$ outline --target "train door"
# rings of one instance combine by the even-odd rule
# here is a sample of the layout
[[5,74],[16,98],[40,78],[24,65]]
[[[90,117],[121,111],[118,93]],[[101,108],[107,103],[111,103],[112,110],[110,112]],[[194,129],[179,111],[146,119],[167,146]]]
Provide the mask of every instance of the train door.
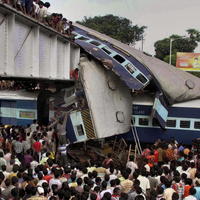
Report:
[[12,125],[16,125],[17,122],[16,117],[16,101],[1,100],[0,103],[0,121],[3,125],[6,124]]

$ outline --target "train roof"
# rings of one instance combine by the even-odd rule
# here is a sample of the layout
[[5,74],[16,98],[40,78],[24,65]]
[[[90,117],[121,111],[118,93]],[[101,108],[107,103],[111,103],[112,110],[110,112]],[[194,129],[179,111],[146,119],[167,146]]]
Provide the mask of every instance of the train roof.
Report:
[[155,81],[161,88],[163,92],[167,98],[169,103],[172,104],[179,102],[183,102],[191,100],[200,98],[200,78],[196,77],[191,74],[184,71],[178,69],[173,66],[166,63],[154,57],[148,56],[142,52],[133,48],[114,39],[106,35],[93,30],[76,23],[74,23],[75,26],[87,32],[91,35],[95,37],[100,40],[108,42],[118,48],[123,52],[125,52],[136,59],[144,65],[148,69],[155,79]]
[[35,92],[28,92],[24,90],[19,90],[15,91],[11,90],[1,90],[0,93],[0,99],[13,100],[37,100],[37,95],[39,95]]
[[[152,106],[155,99],[155,96],[153,95],[141,94],[143,95],[134,95],[133,98],[133,105],[143,105]],[[178,107],[195,108],[200,108],[200,99],[194,99],[196,100],[185,101],[187,102],[176,103],[170,106],[174,107]]]

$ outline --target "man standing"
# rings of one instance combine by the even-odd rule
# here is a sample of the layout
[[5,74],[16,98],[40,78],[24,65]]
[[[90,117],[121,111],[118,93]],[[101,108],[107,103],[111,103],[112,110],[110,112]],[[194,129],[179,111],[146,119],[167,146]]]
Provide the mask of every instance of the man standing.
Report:
[[41,157],[41,154],[42,144],[40,143],[38,138],[35,139],[37,140],[33,143],[34,157],[37,161],[40,161]]
[[16,154],[16,155],[20,162],[24,161],[23,160],[23,146],[22,142],[21,142],[19,137],[17,137],[17,139],[13,141],[13,144],[14,150]]
[[137,179],[140,181],[140,186],[144,194],[148,196],[148,194],[150,190],[150,183],[148,178],[146,177],[147,173],[145,169],[145,168],[141,170],[140,174]]
[[61,145],[66,144],[67,143],[66,138],[66,117],[68,116],[65,116],[65,119],[62,120],[62,119],[59,120],[57,126],[57,132],[60,146]]
[[134,161],[134,157],[135,156],[131,155],[129,156],[129,160],[126,165],[126,168],[130,168],[131,170],[131,175],[133,175],[133,173],[134,173],[137,168],[138,170],[138,167],[136,163]]
[[0,151],[0,170],[2,170],[2,166],[5,165],[6,167],[6,161],[3,157],[3,153],[4,152]]
[[58,151],[60,155],[60,159],[63,166],[65,166],[67,162],[67,149],[69,145],[70,144],[63,144],[58,147]]

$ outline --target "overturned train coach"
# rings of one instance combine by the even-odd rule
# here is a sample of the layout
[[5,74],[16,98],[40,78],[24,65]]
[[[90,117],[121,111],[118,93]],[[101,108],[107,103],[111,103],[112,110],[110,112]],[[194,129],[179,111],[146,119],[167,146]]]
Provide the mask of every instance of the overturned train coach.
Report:
[[[130,127],[133,126],[141,142],[153,142],[157,139],[168,139],[175,138],[180,142],[191,144],[192,140],[200,136],[199,128],[200,124],[200,114],[198,104],[200,96],[200,79],[186,72],[179,70],[172,66],[153,57],[149,56],[107,36],[75,23],[74,33],[75,37],[75,43],[81,46],[83,55],[80,61],[80,76],[87,103],[87,109],[79,108],[70,113],[67,122],[67,130],[68,136],[71,142],[77,142],[95,138],[103,138],[118,135],[128,139],[133,139],[133,135]],[[147,98],[145,94],[154,94]],[[132,95],[135,93],[142,93],[142,95]]]

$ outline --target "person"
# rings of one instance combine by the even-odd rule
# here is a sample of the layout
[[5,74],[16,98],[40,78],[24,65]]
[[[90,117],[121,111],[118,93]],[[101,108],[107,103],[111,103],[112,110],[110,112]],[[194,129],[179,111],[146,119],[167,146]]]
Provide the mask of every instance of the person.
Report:
[[43,22],[45,17],[47,16],[47,8],[45,7],[43,2],[41,1],[38,2],[39,8],[38,17],[39,21]]
[[79,79],[79,70],[80,69],[76,68],[75,69],[70,71],[70,79],[77,80]]
[[26,14],[31,16],[33,9],[33,0],[25,0],[25,10]]
[[166,189],[164,191],[164,198],[167,200],[171,200],[172,198],[173,193],[175,193],[175,190],[171,188],[171,181],[170,181],[166,179],[165,181],[165,185]]
[[134,173],[137,168],[138,170],[138,167],[136,163],[134,161],[134,157],[135,156],[131,155],[129,156],[129,160],[126,165],[126,168],[130,168],[131,170],[131,175],[133,175],[133,173]]
[[6,160],[4,158],[3,152],[0,151],[0,170],[2,170],[2,166],[6,165]]
[[200,61],[198,57],[195,57],[192,65],[194,69],[195,68],[200,68]]
[[193,180],[195,179],[195,175],[197,171],[197,167],[196,169],[195,164],[196,163],[192,162],[190,164],[190,169],[188,169],[189,177],[190,178]]
[[102,164],[105,168],[109,168],[112,163],[113,163],[113,159],[110,157],[112,156],[111,153],[108,153],[106,160],[105,158]]
[[120,188],[116,187],[115,187],[113,191],[113,193],[111,199],[112,200],[119,200],[121,192]]
[[140,182],[140,186],[144,194],[147,195],[149,194],[150,187],[150,183],[148,178],[146,177],[147,175],[146,170],[144,167],[142,170],[141,168],[140,174],[137,178]]
[[75,187],[75,190],[80,193],[83,193],[84,192],[82,184],[83,184],[83,182],[82,178],[78,178],[76,182],[77,182],[77,187]]
[[[179,200],[179,196],[175,191],[172,196],[172,200]],[[182,198],[181,197],[181,199],[182,199]]]
[[189,196],[190,192],[189,193],[191,186],[192,188],[192,179],[188,178],[186,178],[185,183],[184,189],[184,193],[183,197],[185,198],[185,197]]
[[11,184],[11,180],[10,179],[6,179],[4,183],[5,183],[4,189],[1,193],[3,198],[8,199],[11,197],[11,190],[15,187]]
[[103,181],[101,185],[102,191],[101,189],[100,196],[101,200],[103,198],[105,194],[109,193],[111,197],[112,193],[111,189],[108,189],[107,186],[107,182],[105,181]]
[[32,148],[33,147],[34,152],[34,156],[35,160],[37,160],[39,162],[41,158],[41,153],[42,145],[39,141],[39,139],[37,136],[35,139],[35,143],[34,141]]
[[194,187],[196,191],[195,195],[194,195],[197,199],[198,200],[200,199],[200,180],[196,180],[195,183],[195,187]]
[[149,173],[147,173],[148,175],[147,179],[148,178],[149,179],[150,187],[150,191],[154,191],[157,187],[158,185],[158,181],[155,177],[155,172],[153,168],[152,167]]
[[157,196],[156,195],[156,200],[159,200],[164,199],[164,191],[163,187],[159,186],[158,186],[156,190]]
[[26,0],[16,0],[15,3],[15,5],[13,6],[19,7],[20,11],[21,11],[25,14],[26,14],[26,10],[25,3],[26,5]]
[[65,120],[66,122],[66,117],[65,115],[65,119],[62,120],[62,119],[59,120],[57,126],[57,133],[59,141],[59,144],[62,145],[67,143],[66,136],[65,122],[64,124]]
[[32,157],[30,149],[28,150],[27,150],[24,156],[24,163],[26,167],[30,167],[31,162],[33,161],[33,157]]
[[57,185],[58,189],[59,189],[62,187],[62,183],[59,178],[60,176],[60,174],[58,170],[56,169],[55,168],[54,174],[54,178],[50,179],[49,184],[50,189],[52,186],[53,185]]
[[69,21],[68,25],[69,24],[68,30],[67,28],[66,33],[69,37],[70,36],[72,35],[72,32],[74,29],[72,21]]
[[21,142],[19,137],[17,137],[15,141],[14,139],[13,142],[12,141],[14,151],[16,154],[16,155],[20,162],[23,160],[23,146],[22,142]]
[[180,176],[175,176],[174,179],[174,183],[172,185],[172,190],[173,188],[176,192],[177,194],[178,192],[179,198],[180,199],[182,199],[184,194],[184,185],[185,184],[181,183]]
[[120,184],[121,186],[121,191],[126,193],[130,192],[131,189],[133,185],[133,181],[129,180],[128,177],[129,179],[129,174],[126,172],[123,173],[124,180],[120,182],[122,183]]
[[151,152],[150,147],[148,144],[144,150],[143,149],[142,156],[144,156],[145,158],[150,155]]
[[196,190],[194,187],[191,187],[189,191],[189,195],[182,200],[197,200],[196,196],[195,198]]
[[161,166],[162,166],[163,162],[163,157],[164,151],[161,143],[160,145],[159,143],[158,147],[157,152],[158,150],[158,165]]
[[34,18],[38,19],[38,15],[40,8],[38,4],[39,2],[39,0],[33,0],[33,13],[32,13]]
[[33,133],[33,132],[37,131],[37,129],[38,125],[37,120],[33,120],[33,122],[30,127],[31,132]]

